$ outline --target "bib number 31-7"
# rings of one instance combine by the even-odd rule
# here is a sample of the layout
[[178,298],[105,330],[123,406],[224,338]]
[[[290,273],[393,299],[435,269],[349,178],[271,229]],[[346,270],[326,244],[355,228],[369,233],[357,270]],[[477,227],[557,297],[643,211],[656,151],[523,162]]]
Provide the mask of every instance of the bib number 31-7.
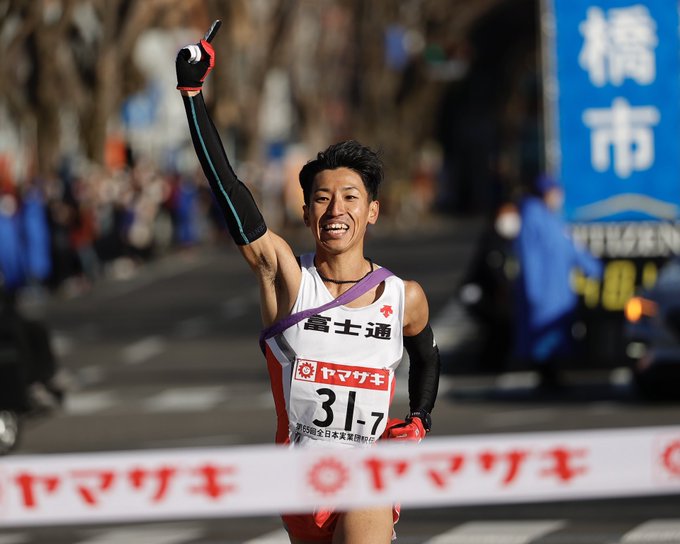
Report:
[[297,359],[291,384],[290,422],[296,432],[311,438],[332,441],[362,443],[372,443],[380,436],[386,425],[386,415],[389,407],[391,375],[388,369],[380,369],[316,361],[305,359]]
[[[336,393],[331,388],[321,388],[316,390],[317,394],[328,397],[321,405],[326,417],[322,420],[315,419],[311,422],[315,425],[323,428],[331,426],[335,417],[333,410],[333,405],[337,399]],[[351,431],[354,423],[355,408],[356,404],[357,391],[351,390],[348,395],[344,417],[344,425],[343,429],[346,431]],[[375,436],[377,430],[385,415],[384,412],[374,412],[370,413],[374,421],[370,432],[371,436]],[[362,420],[357,420],[357,424],[367,424]]]

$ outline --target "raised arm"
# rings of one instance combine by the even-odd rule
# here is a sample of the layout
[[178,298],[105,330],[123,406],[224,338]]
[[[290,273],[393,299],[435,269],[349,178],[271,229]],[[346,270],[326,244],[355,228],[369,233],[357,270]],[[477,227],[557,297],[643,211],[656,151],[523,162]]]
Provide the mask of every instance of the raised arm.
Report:
[[198,46],[201,52],[201,60],[191,64],[181,50],[176,59],[176,67],[178,83],[177,88],[181,91],[193,144],[204,173],[225,219],[228,230],[246,260],[257,276],[261,291],[262,318],[265,326],[286,315],[290,311],[299,287],[301,272],[291,248],[284,240],[267,229],[265,222],[248,188],[239,180],[230,163],[218,132],[209,115],[201,91],[203,82],[214,65],[214,51],[211,44],[202,39]]

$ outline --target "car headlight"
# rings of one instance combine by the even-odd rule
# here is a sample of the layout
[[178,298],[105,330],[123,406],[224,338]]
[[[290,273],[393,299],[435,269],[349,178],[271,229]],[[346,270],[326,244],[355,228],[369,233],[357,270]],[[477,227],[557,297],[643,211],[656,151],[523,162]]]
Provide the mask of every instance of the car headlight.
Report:
[[657,302],[642,297],[633,297],[627,301],[624,311],[625,316],[628,321],[634,323],[638,322],[643,316],[650,317],[656,315],[658,308]]

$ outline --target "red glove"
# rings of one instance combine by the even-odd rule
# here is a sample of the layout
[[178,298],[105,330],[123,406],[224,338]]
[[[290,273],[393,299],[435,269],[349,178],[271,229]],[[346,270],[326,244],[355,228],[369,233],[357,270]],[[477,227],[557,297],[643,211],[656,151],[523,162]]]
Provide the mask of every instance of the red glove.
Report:
[[203,83],[205,79],[214,66],[215,62],[215,53],[211,44],[203,39],[195,46],[200,49],[201,57],[197,62],[193,63],[189,62],[190,54],[187,48],[180,49],[176,59],[177,89],[188,91],[200,91]]
[[407,417],[406,420],[396,419],[390,419],[385,430],[380,439],[390,439],[412,441],[420,442],[425,436],[426,432],[422,420],[418,417]]

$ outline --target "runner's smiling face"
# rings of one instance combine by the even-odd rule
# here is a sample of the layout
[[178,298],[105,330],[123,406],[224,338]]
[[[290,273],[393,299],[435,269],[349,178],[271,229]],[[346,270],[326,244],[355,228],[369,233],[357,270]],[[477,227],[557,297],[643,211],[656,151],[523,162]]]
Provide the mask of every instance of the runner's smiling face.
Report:
[[318,245],[333,253],[338,253],[363,242],[367,225],[376,223],[379,211],[379,201],[371,201],[362,179],[358,173],[345,167],[331,170],[323,170],[316,175],[312,187],[309,204],[303,207],[305,224],[311,229]]

